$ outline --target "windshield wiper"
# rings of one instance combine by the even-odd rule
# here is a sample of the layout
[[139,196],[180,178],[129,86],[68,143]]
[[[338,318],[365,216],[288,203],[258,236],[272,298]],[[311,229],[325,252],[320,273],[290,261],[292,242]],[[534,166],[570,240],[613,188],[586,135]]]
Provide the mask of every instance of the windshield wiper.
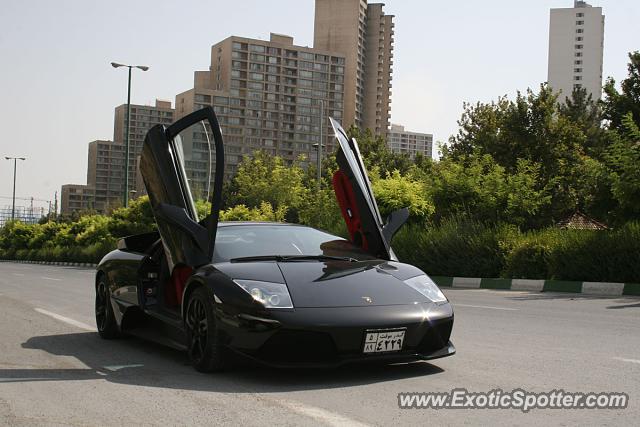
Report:
[[233,258],[229,260],[229,261],[233,263],[236,262],[243,262],[266,261],[281,261],[283,256],[279,255],[266,255],[264,256],[253,256]]
[[349,257],[345,257],[322,255],[291,255],[287,256],[283,256],[283,261],[300,261],[313,260],[317,260],[324,261],[322,260],[333,261],[339,261],[358,262],[358,260],[354,258]]
[[313,260],[326,261],[337,261],[358,262],[356,258],[321,255],[265,255],[263,256],[254,256],[234,258],[230,259],[230,262],[245,262],[268,261],[286,262],[305,261]]

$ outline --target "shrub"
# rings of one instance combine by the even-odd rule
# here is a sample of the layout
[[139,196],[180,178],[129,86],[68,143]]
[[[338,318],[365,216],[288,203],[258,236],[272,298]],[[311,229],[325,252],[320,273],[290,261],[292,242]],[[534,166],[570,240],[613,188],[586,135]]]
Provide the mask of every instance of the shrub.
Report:
[[640,282],[640,223],[636,222],[627,224],[619,229],[612,231],[602,231],[568,230],[563,233],[563,238],[557,241],[549,261],[549,272],[551,277],[568,280],[587,281],[632,282]]
[[538,279],[551,279],[583,281],[640,282],[640,222],[629,223],[617,230],[609,231],[549,229],[527,233],[507,255],[504,273],[504,277]]
[[444,220],[438,228],[415,224],[408,224],[400,230],[393,243],[393,247],[401,261],[413,264],[432,275],[469,277],[498,277],[503,269],[505,258],[505,249],[511,245],[510,241],[516,232],[514,228],[506,226],[490,226],[461,217],[457,217],[448,220]]
[[552,247],[539,239],[531,238],[530,239],[524,238],[506,256],[503,276],[510,278],[537,279],[546,279],[550,277],[549,274],[548,261]]
[[16,220],[7,222],[0,230],[0,247],[4,249],[18,250],[28,248],[30,240],[34,237],[34,227]]
[[83,217],[84,225],[84,230],[76,235],[75,240],[77,244],[82,247],[88,246],[113,239],[110,232],[109,227],[111,221],[109,217],[98,215]]
[[278,222],[283,221],[288,209],[286,206],[280,206],[275,212],[270,203],[266,202],[262,202],[258,208],[249,208],[244,205],[238,205],[220,212],[220,221],[274,221]]
[[28,244],[28,247],[34,249],[45,247],[50,247],[56,245],[55,238],[63,229],[67,228],[66,224],[54,222],[46,222],[48,223],[33,225],[33,235]]
[[384,218],[396,210],[406,207],[408,207],[411,217],[416,220],[421,222],[426,220],[434,213],[435,208],[427,193],[423,189],[423,184],[408,177],[404,177],[396,170],[385,178],[377,178],[372,174],[372,186],[381,214]]
[[335,197],[334,189],[325,189],[315,192],[313,197],[307,197],[299,211],[299,223],[323,230],[339,236],[347,236],[346,226],[340,212],[340,209]]

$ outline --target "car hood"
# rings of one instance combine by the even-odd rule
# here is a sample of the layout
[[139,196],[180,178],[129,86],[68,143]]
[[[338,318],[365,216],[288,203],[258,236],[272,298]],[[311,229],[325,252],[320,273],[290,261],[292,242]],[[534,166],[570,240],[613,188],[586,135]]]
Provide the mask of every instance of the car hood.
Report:
[[420,270],[407,264],[377,260],[363,262],[325,261],[223,263],[215,266],[233,279],[258,280],[287,283],[295,308],[345,307],[366,306],[400,305],[429,302],[427,298],[403,282],[407,279],[424,273]]

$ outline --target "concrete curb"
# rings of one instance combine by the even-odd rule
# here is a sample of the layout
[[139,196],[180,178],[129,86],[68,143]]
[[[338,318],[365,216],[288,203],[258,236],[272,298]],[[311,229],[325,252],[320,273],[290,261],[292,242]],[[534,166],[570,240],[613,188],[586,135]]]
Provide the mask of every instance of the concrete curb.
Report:
[[474,278],[431,276],[435,283],[442,287],[464,288],[471,289],[492,289],[539,292],[558,292],[579,293],[587,295],[608,296],[620,296],[625,295],[640,296],[640,284],[636,283],[583,282],[577,281],[545,280],[517,279],[487,278]]
[[90,263],[66,262],[48,261],[43,261],[21,260],[0,260],[0,262],[7,262],[29,264],[54,265],[55,266],[71,266],[75,267],[96,268],[98,264]]

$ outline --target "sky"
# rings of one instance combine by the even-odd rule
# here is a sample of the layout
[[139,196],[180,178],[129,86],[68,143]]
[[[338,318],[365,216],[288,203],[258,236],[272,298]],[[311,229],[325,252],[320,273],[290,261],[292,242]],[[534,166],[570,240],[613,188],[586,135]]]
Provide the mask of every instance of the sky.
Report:
[[[0,206],[10,205],[13,180],[13,164],[3,156],[25,156],[27,160],[18,164],[16,197],[36,198],[35,206],[47,204],[38,200],[52,200],[63,183],[86,184],[88,142],[98,139],[112,139],[114,107],[126,102],[127,69],[112,69],[110,61],[148,65],[149,72],[134,71],[131,103],[153,104],[156,98],[174,101],[175,95],[193,87],[193,71],[208,69],[211,45],[231,35],[268,39],[270,32],[290,34],[296,45],[311,46],[313,41],[314,0],[181,0],[55,0],[4,0],[0,14],[0,129]],[[412,131],[434,133],[434,141],[445,141],[455,132],[465,102],[489,102],[503,95],[515,96],[516,92],[537,87],[547,79],[549,8],[573,6],[572,0],[497,0],[473,1],[385,0],[385,12],[396,16],[391,120]],[[618,82],[626,76],[627,52],[640,49],[640,1],[634,0],[592,0],[591,5],[603,7],[606,16],[605,31],[604,77],[613,76]]]

